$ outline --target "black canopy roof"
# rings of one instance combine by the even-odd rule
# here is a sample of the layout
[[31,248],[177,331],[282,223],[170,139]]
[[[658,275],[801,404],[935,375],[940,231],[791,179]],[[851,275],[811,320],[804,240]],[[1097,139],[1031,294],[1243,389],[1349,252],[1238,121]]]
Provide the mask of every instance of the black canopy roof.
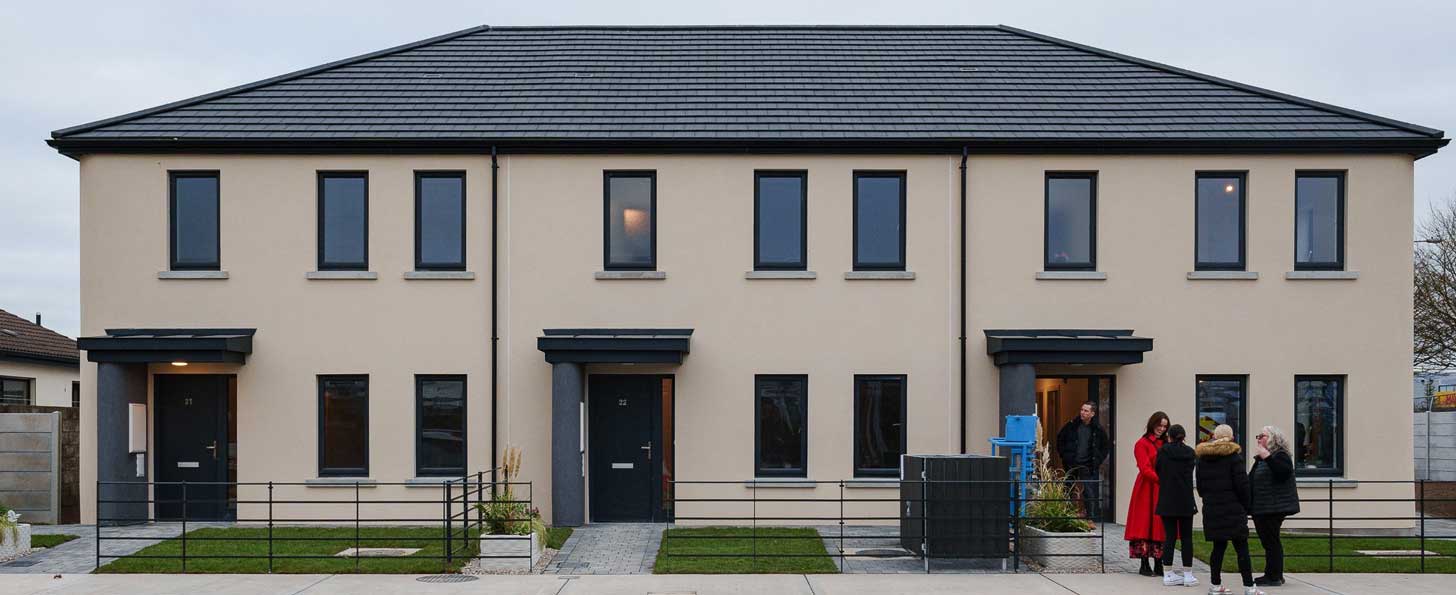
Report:
[[1130,364],[1142,362],[1144,353],[1152,350],[1154,339],[1134,336],[1132,330],[1050,329],[1020,329],[1016,330],[986,330],[987,351],[997,365],[1010,364]]
[[550,363],[574,362],[579,363],[663,363],[680,364],[689,350],[692,329],[631,329],[575,328],[571,329],[545,329],[542,336],[538,338],[538,349],[545,353],[546,361]]
[[252,350],[252,339],[256,329],[156,329],[135,328],[131,329],[107,329],[107,335],[80,338],[77,342],[79,348],[86,351],[88,360],[94,362],[133,363],[187,362],[208,363],[245,363],[246,357]]

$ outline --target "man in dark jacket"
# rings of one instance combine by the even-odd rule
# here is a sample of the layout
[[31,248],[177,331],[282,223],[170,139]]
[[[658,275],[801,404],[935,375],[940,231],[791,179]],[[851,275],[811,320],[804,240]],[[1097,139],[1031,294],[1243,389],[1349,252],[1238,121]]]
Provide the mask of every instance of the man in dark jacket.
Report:
[[1101,519],[1100,494],[1100,466],[1109,454],[1109,438],[1096,419],[1096,402],[1088,401],[1081,406],[1078,416],[1064,424],[1057,436],[1057,449],[1069,480],[1080,482],[1084,506],[1089,519]]

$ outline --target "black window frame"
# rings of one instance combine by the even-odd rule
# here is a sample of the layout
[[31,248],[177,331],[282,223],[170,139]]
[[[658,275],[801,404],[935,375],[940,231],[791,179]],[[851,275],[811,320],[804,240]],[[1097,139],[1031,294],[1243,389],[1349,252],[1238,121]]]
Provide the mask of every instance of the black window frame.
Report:
[[[807,170],[754,170],[754,227],[753,240],[754,270],[759,271],[807,271],[807,186],[808,174]],[[789,263],[778,262],[766,263],[762,261],[760,252],[761,226],[761,179],[766,177],[773,178],[798,178],[800,182],[800,212],[799,241],[800,257],[797,262]]]
[[[1195,173],[1194,202],[1194,249],[1195,271],[1245,271],[1247,266],[1247,219],[1248,171],[1218,171],[1199,171]],[[1238,180],[1239,200],[1238,259],[1236,263],[1206,263],[1199,260],[1199,241],[1201,233],[1199,222],[1199,202],[1198,187],[1201,179],[1234,178]]]
[[862,381],[898,380],[901,386],[900,405],[900,442],[899,449],[901,456],[908,453],[908,379],[906,374],[855,374],[852,383],[853,427],[850,435],[853,442],[852,453],[853,476],[857,478],[862,477],[899,477],[899,468],[865,468],[860,466],[861,456],[861,442],[858,433],[862,426],[861,409],[858,403],[860,392],[859,388]]
[[[219,271],[221,256],[220,246],[221,240],[221,178],[219,170],[168,170],[168,212],[169,270],[178,271]],[[179,263],[177,249],[177,180],[190,178],[210,178],[215,180],[217,187],[215,211],[217,215],[214,222],[215,228],[215,259],[209,263]]]
[[[369,271],[369,210],[370,196],[368,171],[340,170],[336,171],[317,171],[317,197],[316,202],[317,218],[317,260],[316,265],[318,271]],[[359,262],[331,263],[325,261],[325,213],[324,209],[325,181],[331,178],[358,178],[364,180],[363,260]]]
[[1194,424],[1194,442],[1197,443],[1199,420],[1198,416],[1201,410],[1198,400],[1197,385],[1205,381],[1217,381],[1221,382],[1234,381],[1239,382],[1239,392],[1241,400],[1239,410],[1238,428],[1234,438],[1238,444],[1247,444],[1248,418],[1248,413],[1250,398],[1248,391],[1249,384],[1248,380],[1249,376],[1245,374],[1197,374],[1195,378],[1194,411],[1195,415]]
[[[1345,443],[1346,424],[1345,424],[1348,388],[1348,376],[1338,374],[1299,374],[1294,377],[1292,401],[1295,425],[1290,430],[1291,447],[1297,452],[1291,453],[1291,458],[1295,464],[1295,473],[1297,477],[1318,477],[1323,478],[1344,477],[1346,468]],[[1294,428],[1298,423],[1298,386],[1301,381],[1336,381],[1338,387],[1335,417],[1335,463],[1333,469],[1307,469],[1300,466],[1300,457],[1297,451],[1302,447],[1297,441]]]
[[[907,271],[907,193],[908,179],[907,172],[903,170],[854,170],[852,174],[852,271]],[[894,263],[861,263],[858,240],[860,231],[859,222],[859,182],[860,178],[889,178],[898,179],[900,183],[899,202],[899,216],[900,220],[898,241],[899,259]]]
[[[416,374],[415,379],[415,473],[417,477],[461,477],[467,474],[469,453],[468,426],[469,389],[467,374]],[[462,460],[460,468],[447,468],[441,467],[425,468],[421,459],[424,448],[423,424],[424,420],[423,391],[424,383],[433,381],[458,381],[461,386],[461,417],[460,421]]]
[[71,402],[73,408],[80,408],[80,385],[79,381],[72,381],[71,386]]
[[[414,261],[415,271],[467,271],[467,231],[468,209],[466,172],[462,170],[415,170],[414,189],[415,193],[414,208],[415,217],[414,228],[415,235],[414,244],[415,257]],[[459,261],[450,263],[423,263],[423,227],[422,216],[423,182],[427,179],[460,179],[460,222]],[[367,181],[366,183],[366,203],[367,201]]]
[[[603,263],[604,270],[613,271],[657,271],[658,237],[657,196],[657,170],[603,170],[603,217],[602,221]],[[611,260],[610,244],[611,232],[611,179],[618,178],[636,178],[645,177],[650,180],[650,253],[650,261],[647,265],[629,264],[614,264]]]
[[[1294,188],[1294,220],[1293,233],[1294,271],[1344,271],[1346,264],[1347,171],[1343,170],[1296,170]],[[1334,178],[1338,180],[1336,235],[1336,262],[1301,263],[1298,248],[1298,224],[1299,218],[1298,187],[1300,178]]]
[[[317,394],[317,470],[319,477],[368,477],[370,466],[370,394],[371,390],[369,374],[321,374],[316,376]],[[364,398],[364,466],[360,468],[333,468],[325,467],[324,455],[325,449],[325,431],[324,384],[326,380],[364,381],[366,386]]]
[[[31,406],[36,405],[36,390],[34,378],[7,376],[0,376],[0,385],[5,381],[17,381],[21,383],[25,386],[26,396],[26,402],[22,403],[13,403],[7,400],[0,400],[0,404],[9,404]],[[3,394],[3,390],[0,390],[0,399],[4,399]]]
[[[754,377],[754,477],[787,477],[802,478],[807,477],[808,460],[809,420],[807,403],[809,398],[808,374],[759,374]],[[800,404],[801,414],[804,421],[802,435],[800,441],[800,459],[803,463],[802,468],[794,469],[773,468],[765,469],[762,465],[762,434],[760,410],[761,403],[759,383],[765,380],[775,381],[782,380],[803,381],[804,391]]]
[[[1044,178],[1043,227],[1044,271],[1096,271],[1098,251],[1098,197],[1099,171],[1047,171]],[[1089,204],[1089,234],[1088,263],[1055,263],[1051,261],[1050,238],[1050,184],[1054,179],[1084,179],[1090,181]]]

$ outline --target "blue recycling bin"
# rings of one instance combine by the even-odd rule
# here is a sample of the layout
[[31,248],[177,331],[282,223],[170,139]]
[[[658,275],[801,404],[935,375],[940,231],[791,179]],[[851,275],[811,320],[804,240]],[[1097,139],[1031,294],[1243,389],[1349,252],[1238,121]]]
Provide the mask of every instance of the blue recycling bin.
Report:
[[1027,493],[1027,482],[1032,479],[1035,470],[1036,442],[1038,419],[1036,415],[1006,416],[1004,436],[990,439],[993,455],[1007,458],[1009,463],[1010,479],[1015,482],[1010,487],[1012,500],[1011,515],[1018,515],[1017,506],[1018,501],[1024,507],[1026,503]]

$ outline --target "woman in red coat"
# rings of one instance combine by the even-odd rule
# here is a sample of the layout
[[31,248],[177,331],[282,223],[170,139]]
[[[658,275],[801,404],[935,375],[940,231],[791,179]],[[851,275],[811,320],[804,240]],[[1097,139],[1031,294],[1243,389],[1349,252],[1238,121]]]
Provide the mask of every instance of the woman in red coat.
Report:
[[[1163,411],[1157,411],[1148,419],[1145,433],[1136,443],[1134,451],[1138,472],[1132,491],[1126,519],[1125,539],[1129,542],[1130,557],[1141,559],[1140,574],[1147,576],[1160,576],[1163,572],[1161,561],[1163,540],[1165,536],[1161,520],[1155,513],[1159,492],[1159,481],[1155,468],[1158,451],[1166,442],[1165,434],[1169,426],[1169,418]],[[1150,567],[1149,558],[1154,559],[1154,567]]]

